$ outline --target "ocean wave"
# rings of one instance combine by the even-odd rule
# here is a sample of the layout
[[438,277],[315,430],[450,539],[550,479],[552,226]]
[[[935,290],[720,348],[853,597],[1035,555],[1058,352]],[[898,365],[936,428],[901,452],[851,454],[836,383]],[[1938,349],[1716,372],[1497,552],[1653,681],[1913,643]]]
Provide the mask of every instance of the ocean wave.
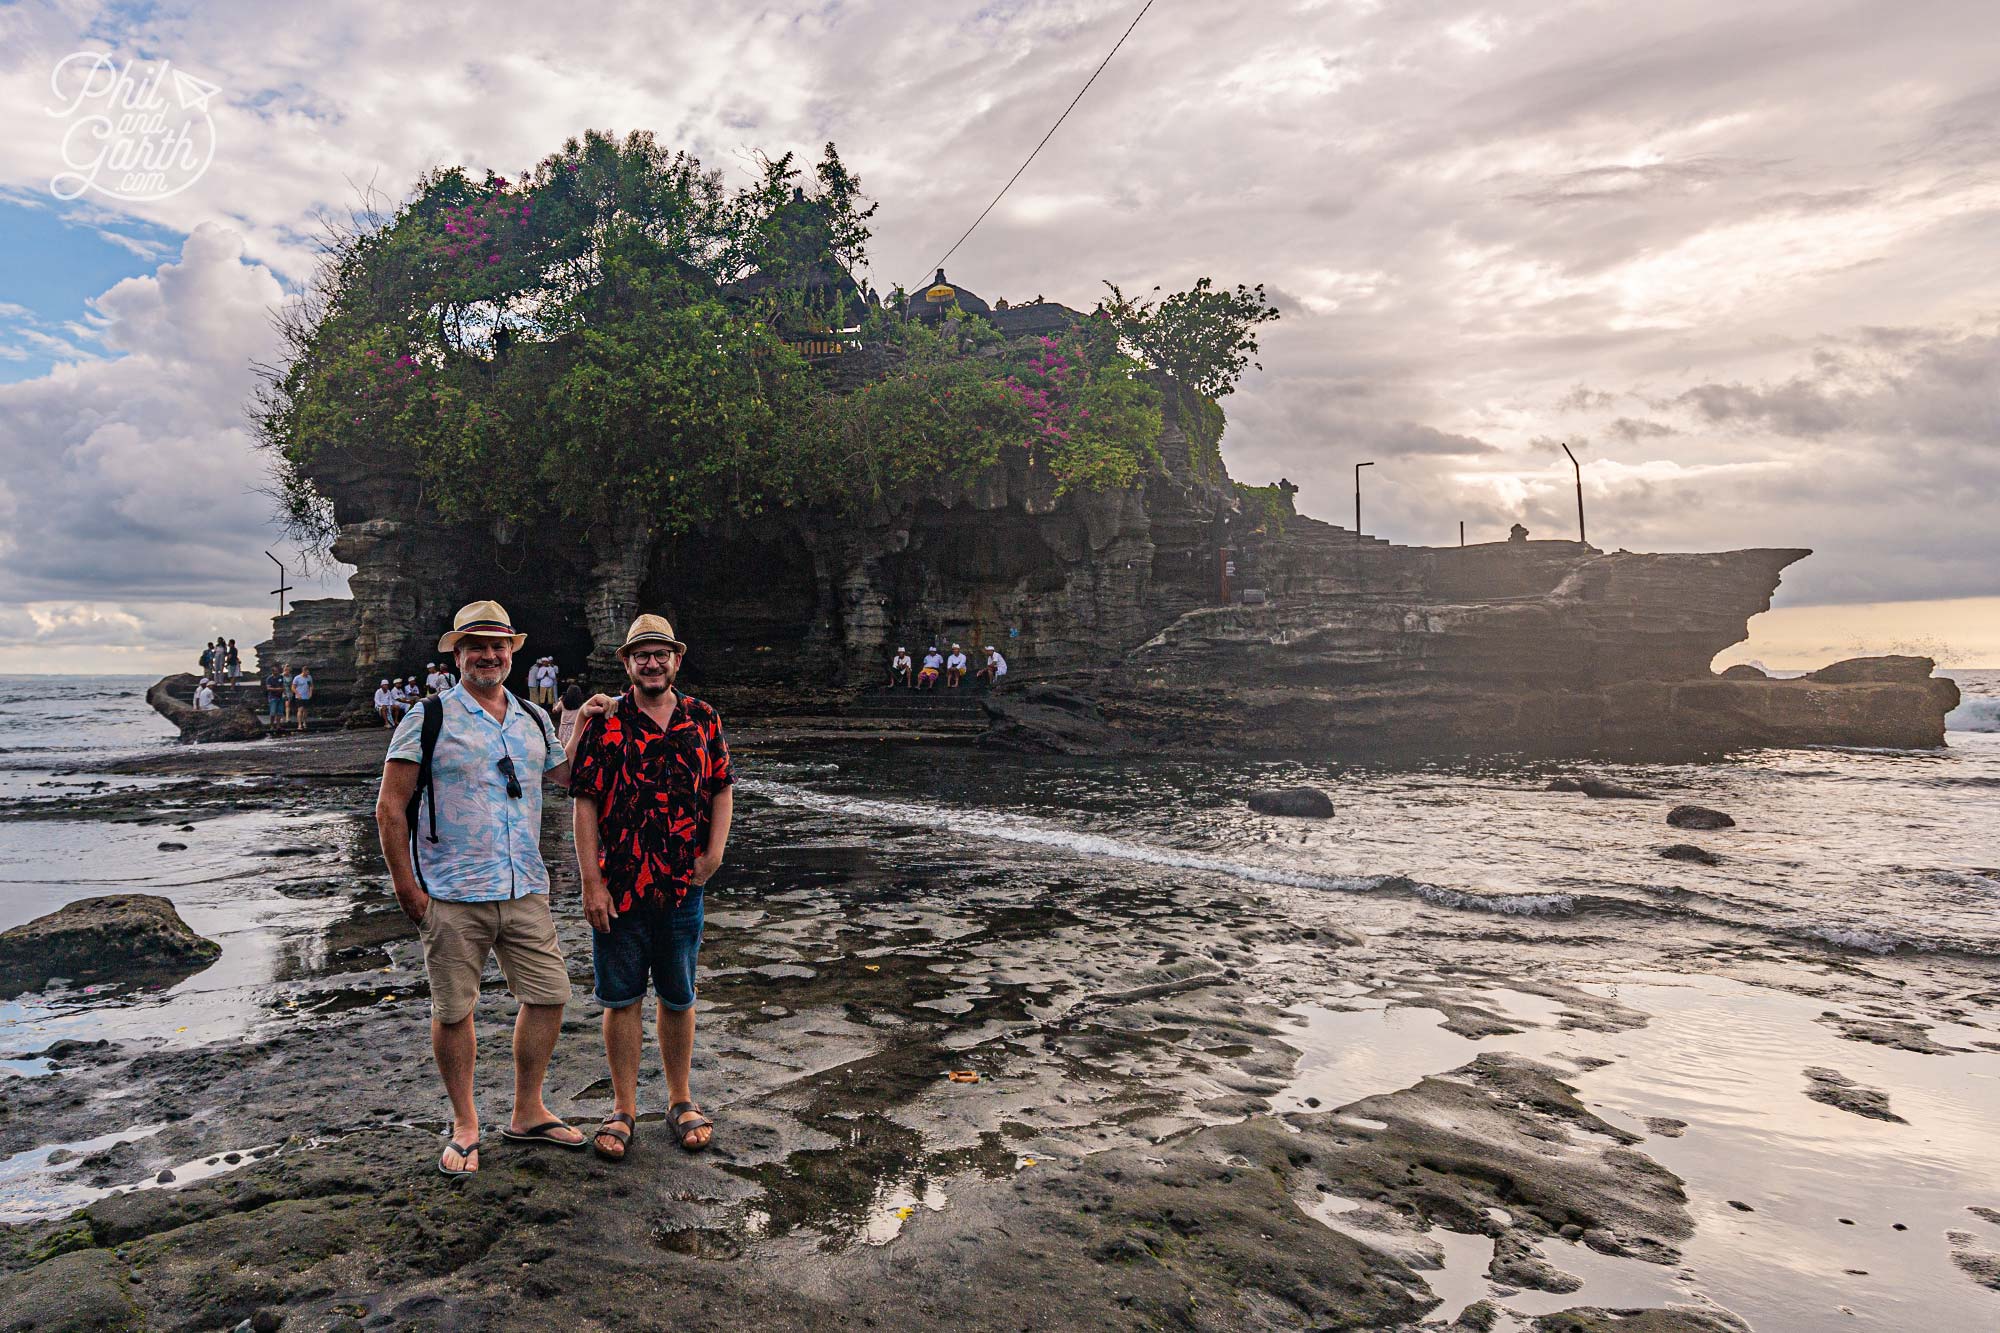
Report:
[[1505,915],[1539,916],[1548,915],[1572,916],[1578,907],[1574,895],[1563,893],[1512,894],[1486,894],[1446,888],[1424,883],[1413,883],[1410,888],[1417,896],[1435,905],[1461,910],[1482,911]]
[[1280,886],[1348,892],[1367,892],[1381,887],[1393,877],[1383,876],[1344,877],[1319,875],[1282,867],[1233,860],[1149,844],[1139,843],[1031,821],[1005,813],[821,793],[784,783],[760,780],[739,780],[740,788],[780,804],[1056,849],[1083,857],[1100,856],[1161,866],[1210,872]]
[[[1885,956],[1903,949],[1919,952],[1938,952],[1938,942],[1912,938],[1895,932],[1832,924],[1814,924],[1786,932],[1800,938]],[[1964,951],[1984,957],[1984,952],[1975,948]]]
[[2000,733],[2000,697],[1967,694],[1962,696],[1960,705],[1946,716],[1945,724],[1947,731]]

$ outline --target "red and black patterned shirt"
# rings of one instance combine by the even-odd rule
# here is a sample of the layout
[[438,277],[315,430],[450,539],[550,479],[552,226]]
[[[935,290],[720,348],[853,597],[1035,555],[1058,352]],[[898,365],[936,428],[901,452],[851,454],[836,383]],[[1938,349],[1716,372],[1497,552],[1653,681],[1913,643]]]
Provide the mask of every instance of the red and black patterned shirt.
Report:
[[577,741],[570,774],[571,795],[592,799],[599,809],[600,866],[615,909],[622,913],[647,900],[664,904],[671,885],[671,906],[681,906],[689,893],[697,859],[708,843],[714,796],[734,781],[719,714],[703,701],[681,694],[666,730],[642,712],[629,691],[616,709],[591,721]]

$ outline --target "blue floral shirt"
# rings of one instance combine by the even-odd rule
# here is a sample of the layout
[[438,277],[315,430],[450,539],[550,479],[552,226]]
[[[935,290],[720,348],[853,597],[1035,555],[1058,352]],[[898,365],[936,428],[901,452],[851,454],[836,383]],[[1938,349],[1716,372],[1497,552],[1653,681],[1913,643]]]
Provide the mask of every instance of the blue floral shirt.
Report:
[[[566,763],[567,756],[551,724],[548,744],[530,710],[549,721],[543,711],[508,694],[504,721],[495,720],[460,683],[439,694],[444,722],[432,761],[438,843],[430,843],[430,796],[420,804],[416,825],[418,869],[431,897],[456,902],[500,901],[548,891],[549,877],[538,846],[542,817],[542,773]],[[393,732],[387,758],[421,762],[421,708],[413,708]],[[510,797],[500,759],[510,758],[522,795]]]

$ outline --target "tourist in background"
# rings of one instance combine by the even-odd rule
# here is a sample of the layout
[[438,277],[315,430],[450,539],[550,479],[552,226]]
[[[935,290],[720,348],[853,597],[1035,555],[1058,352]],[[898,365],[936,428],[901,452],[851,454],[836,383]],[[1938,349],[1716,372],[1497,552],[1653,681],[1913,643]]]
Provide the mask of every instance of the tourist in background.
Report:
[[205,642],[199,657],[199,672],[201,677],[207,677],[211,675],[214,665],[214,656],[215,648],[213,644]]
[[946,680],[948,687],[956,689],[960,686],[968,667],[968,658],[959,644],[953,643],[951,655],[945,661]]
[[203,677],[199,682],[193,697],[193,708],[202,711],[210,711],[216,709],[215,693],[209,678]]
[[229,686],[233,689],[239,684],[241,675],[241,658],[235,640],[231,639],[227,641],[226,654],[226,666]]
[[290,687],[292,716],[297,732],[306,730],[309,706],[313,695],[314,684],[309,666],[302,666],[293,678]]
[[566,751],[573,752],[573,745],[579,725],[586,696],[582,685],[572,678],[560,698],[555,716],[557,731]]
[[733,775],[719,715],[710,705],[673,689],[686,649],[664,617],[645,613],[633,621],[618,652],[631,684],[615,710],[587,724],[580,736],[570,784],[575,842],[586,917],[593,930],[593,967],[615,1106],[593,1140],[601,1158],[623,1160],[636,1127],[638,1075],[644,1043],[643,1003],[649,977],[656,997],[658,1037],[669,1096],[668,1125],[684,1151],[697,1152],[709,1145],[713,1125],[691,1096],[691,1059],[695,1028],[695,965],[703,934],[703,888],[723,860],[733,809]]
[[890,681],[892,686],[900,685],[904,688],[913,688],[912,676],[914,665],[906,647],[899,646],[890,665]]
[[487,955],[496,955],[509,989],[519,1003],[513,1038],[513,1113],[502,1137],[520,1143],[582,1149],[587,1139],[548,1110],[544,1097],[544,1080],[571,987],[549,902],[549,876],[539,848],[543,781],[564,782],[569,759],[538,706],[514,697],[507,687],[513,654],[524,641],[499,603],[485,600],[461,608],[437,650],[455,654],[463,682],[427,706],[442,713],[426,800],[417,801],[422,753],[422,710],[399,726],[388,748],[375,815],[396,899],[419,933],[430,983],[432,1050],[450,1102],[452,1126],[437,1169],[449,1176],[477,1173],[480,1122],[473,1091],[477,1046],[473,1017]]
[[268,724],[275,726],[279,723],[284,714],[285,678],[283,672],[279,667],[267,668],[262,680]]

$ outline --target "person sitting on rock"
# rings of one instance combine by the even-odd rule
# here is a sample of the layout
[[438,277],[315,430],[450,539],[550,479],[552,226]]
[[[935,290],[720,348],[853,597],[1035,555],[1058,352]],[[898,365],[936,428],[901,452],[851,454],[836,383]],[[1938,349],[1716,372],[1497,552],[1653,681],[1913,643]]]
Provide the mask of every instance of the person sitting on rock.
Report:
[[408,677],[403,686],[401,698],[405,713],[416,706],[424,695],[416,676]]
[[899,646],[889,668],[890,680],[892,687],[899,685],[904,688],[913,688],[912,675],[915,667],[906,647]]
[[380,719],[385,727],[394,726],[397,719],[395,712],[396,699],[391,689],[391,682],[387,679],[382,679],[373,695],[373,703]]
[[193,697],[193,705],[195,709],[202,711],[211,711],[216,709],[215,693],[210,681],[206,676],[200,680]]
[[920,690],[934,689],[943,667],[943,657],[933,645],[928,648],[921,668],[918,674],[916,688]]
[[951,655],[945,661],[946,682],[948,687],[955,689],[959,687],[966,673],[968,666],[968,658],[959,644],[953,643]]
[[989,686],[995,685],[1007,673],[1008,665],[1003,655],[992,644],[985,647],[986,657],[985,664],[975,674],[975,678],[985,678]]

